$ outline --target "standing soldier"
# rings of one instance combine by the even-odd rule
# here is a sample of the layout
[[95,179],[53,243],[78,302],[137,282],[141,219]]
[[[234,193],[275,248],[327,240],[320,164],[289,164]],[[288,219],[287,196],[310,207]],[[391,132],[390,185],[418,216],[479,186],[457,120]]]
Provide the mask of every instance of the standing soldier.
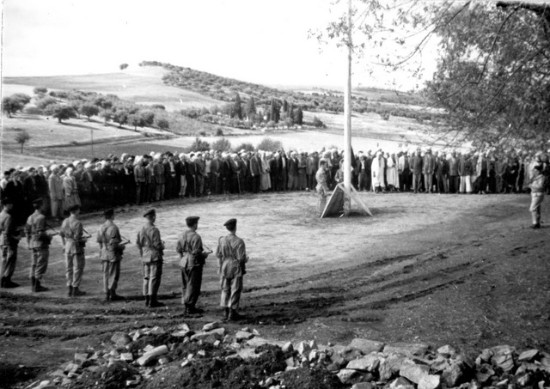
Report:
[[243,286],[243,277],[246,272],[245,266],[248,259],[244,241],[240,238],[236,236],[237,223],[237,219],[229,219],[224,225],[230,233],[226,237],[220,237],[216,253],[219,261],[219,271],[221,279],[221,305],[225,310],[225,320],[237,320],[243,317],[237,313],[239,305],[241,293]]
[[319,196],[319,211],[321,216],[325,208],[326,204],[326,198],[330,191],[327,183],[328,179],[327,170],[326,166],[327,162],[326,160],[320,160],[319,164],[319,168],[316,173],[315,177],[317,184],[316,189]]
[[47,269],[49,257],[49,248],[52,238],[47,232],[46,218],[44,212],[44,205],[42,199],[38,199],[33,202],[34,213],[29,216],[26,223],[25,229],[28,247],[32,250],[32,260],[30,274],[32,286],[32,292],[41,292],[49,290],[41,285],[41,280]]
[[543,175],[544,168],[541,156],[537,155],[535,158],[535,164],[531,173],[530,187],[531,189],[531,200],[530,211],[532,215],[532,223],[531,228],[536,229],[541,228],[541,207],[544,197],[544,193],[546,182],[546,178],[544,174]]
[[203,270],[205,260],[210,253],[203,250],[202,240],[200,236],[197,232],[199,217],[192,216],[185,219],[189,229],[183,233],[182,237],[177,242],[176,250],[180,256],[180,262],[182,281],[182,302],[185,306],[185,314],[194,314],[203,313],[203,310],[196,308],[196,303],[200,295]]
[[5,199],[2,201],[3,205],[3,209],[0,215],[0,228],[1,238],[0,242],[2,250],[2,262],[0,274],[1,278],[0,285],[1,288],[15,288],[20,285],[10,280],[15,270],[17,258],[17,251],[19,240],[19,236],[11,213],[13,208],[13,202],[9,199]]
[[153,308],[165,305],[157,301],[157,296],[158,290],[160,286],[162,273],[163,257],[164,244],[161,239],[160,233],[154,224],[156,220],[156,211],[152,208],[143,215],[147,219],[147,223],[137,234],[136,244],[139,250],[143,265],[143,272],[144,276],[143,283],[143,293],[145,297],[146,306]]
[[87,294],[79,289],[85,265],[85,257],[84,248],[86,244],[87,237],[84,237],[84,229],[82,224],[78,217],[80,210],[80,205],[74,205],[68,209],[70,216],[64,220],[61,226],[60,233],[63,243],[66,262],[66,273],[68,292],[68,297],[75,297]]
[[104,211],[105,223],[100,228],[97,235],[97,241],[100,247],[100,258],[102,262],[104,287],[104,291],[106,296],[106,301],[114,301],[124,299],[116,293],[120,272],[120,264],[125,246],[122,244],[122,239],[118,228],[114,222],[114,209],[109,209]]

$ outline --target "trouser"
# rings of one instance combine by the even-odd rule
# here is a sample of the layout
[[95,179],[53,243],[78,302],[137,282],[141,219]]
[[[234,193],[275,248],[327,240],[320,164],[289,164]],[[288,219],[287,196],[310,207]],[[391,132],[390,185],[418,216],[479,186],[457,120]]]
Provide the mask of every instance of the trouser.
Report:
[[471,177],[472,176],[460,176],[460,188],[459,192],[462,193],[470,193],[472,192]]
[[449,189],[450,193],[457,193],[459,189],[459,176],[450,176],[449,179]]
[[161,282],[163,262],[161,261],[154,261],[156,262],[143,263],[143,295],[147,296],[151,296],[152,299],[156,299],[158,291]]
[[186,176],[182,175],[180,177],[180,186],[179,195],[180,197],[184,197],[186,193],[187,187],[187,181]]
[[17,253],[18,245],[14,244],[12,245],[8,245],[2,246],[2,262],[0,274],[2,278],[12,279],[11,278],[15,270],[17,259]]
[[136,185],[136,198],[135,200],[137,205],[141,204],[141,203],[143,199],[143,195],[145,187],[145,183],[141,182],[137,182]]
[[62,210],[63,212],[62,201],[63,200],[57,200],[51,199],[51,212],[52,218],[62,219],[63,217]]
[[544,193],[540,192],[536,193],[531,193],[531,200],[530,211],[532,215],[532,223],[535,224],[540,224],[541,220],[541,207],[544,197]]
[[419,173],[419,174],[414,173],[413,176],[413,189],[416,194],[419,190],[421,190],[422,185],[421,182],[422,178],[422,174]]
[[287,186],[289,190],[293,190],[297,189],[298,185],[298,176],[289,174],[288,177],[288,181]]
[[116,292],[120,275],[120,260],[113,261],[109,261],[106,260],[102,261],[103,275],[104,293],[112,292]]
[[221,301],[220,305],[223,307],[233,309],[235,310],[239,308],[239,303],[243,285],[243,276],[237,276],[231,279],[226,278],[222,276],[221,281]]
[[30,273],[30,277],[33,278],[33,277],[38,281],[42,280],[43,276],[47,269],[49,257],[49,248],[32,248],[32,259]]
[[150,202],[151,202],[155,200],[156,188],[157,184],[155,183],[150,183],[148,184],[147,185],[147,201]]
[[433,174],[431,173],[425,173],[424,175],[425,191],[429,193],[431,193],[433,190]]
[[359,191],[368,190],[370,189],[370,186],[368,181],[369,175],[365,172],[361,172],[360,174],[359,172],[358,183],[358,189]]
[[84,253],[65,253],[66,267],[66,274],[67,286],[71,286],[76,288],[80,286],[85,265],[85,257]]
[[504,193],[506,190],[506,184],[503,176],[501,175],[496,175],[496,192],[499,193]]
[[317,187],[316,189],[319,196],[319,215],[321,216],[326,206],[328,191],[326,188],[322,187]]
[[202,196],[204,193],[204,178],[202,175],[198,175],[196,176],[197,186],[197,196]]
[[258,193],[260,189],[260,175],[256,175],[252,177],[251,176],[252,185],[251,189],[253,193]]
[[182,285],[182,303],[189,307],[195,307],[201,291],[203,268],[202,266],[195,266],[189,269],[181,269]]
[[155,197],[156,201],[164,200],[165,190],[165,184],[163,183],[158,183],[156,184],[155,193]]

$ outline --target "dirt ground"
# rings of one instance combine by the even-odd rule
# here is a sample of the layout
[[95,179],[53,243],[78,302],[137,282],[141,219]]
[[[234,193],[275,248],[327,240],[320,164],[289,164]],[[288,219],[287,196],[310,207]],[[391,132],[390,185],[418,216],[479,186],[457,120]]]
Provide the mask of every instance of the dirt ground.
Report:
[[[12,291],[0,293],[0,382],[27,381],[71,358],[75,350],[98,345],[109,339],[114,331],[151,326],[169,326],[185,321],[197,326],[221,318],[216,260],[211,255],[204,270],[203,293],[198,304],[207,310],[202,318],[184,318],[180,298],[180,279],[175,243],[184,226],[185,216],[201,215],[199,230],[206,245],[215,250],[218,237],[224,234],[223,222],[230,217],[239,218],[238,235],[245,239],[250,258],[242,302],[243,322],[226,325],[231,331],[252,324],[264,337],[282,340],[316,339],[319,343],[344,343],[355,337],[392,342],[424,342],[437,345],[450,343],[466,354],[487,346],[510,344],[520,348],[550,349],[550,247],[548,226],[536,231],[530,229],[529,195],[465,195],[361,194],[362,199],[371,207],[374,217],[320,219],[316,218],[316,199],[313,193],[305,192],[164,202],[156,205],[158,213],[157,223],[167,247],[161,292],[166,308],[146,309],[140,299],[141,269],[136,247],[128,247],[125,253],[119,291],[128,300],[109,304],[102,302],[100,263],[97,244],[91,240],[87,246],[87,262],[82,288],[88,295],[77,299],[65,298],[64,268],[59,237],[54,238],[45,285],[51,290],[36,296],[31,293],[28,278],[29,253],[21,241],[18,267],[13,280],[24,285]],[[118,211],[116,222],[124,235],[133,241],[142,221],[143,208],[129,207]],[[101,221],[100,215],[84,216],[85,229],[94,235]],[[549,206],[545,203],[543,221],[550,220]]]

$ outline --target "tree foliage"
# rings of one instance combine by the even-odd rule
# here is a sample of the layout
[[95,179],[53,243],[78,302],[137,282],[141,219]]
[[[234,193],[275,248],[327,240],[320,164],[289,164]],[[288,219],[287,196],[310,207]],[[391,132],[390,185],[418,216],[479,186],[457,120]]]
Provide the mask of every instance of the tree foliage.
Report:
[[25,105],[23,102],[17,99],[12,96],[7,96],[9,97],[4,97],[2,100],[2,111],[9,117],[19,111],[23,109]]
[[98,115],[100,111],[99,110],[98,106],[88,103],[84,103],[80,108],[80,113],[85,116],[90,120],[91,116],[93,116]]
[[26,143],[30,141],[31,137],[27,131],[23,130],[21,130],[16,134],[14,139],[20,146],[21,147],[20,151],[21,155],[23,152],[23,148]]
[[275,152],[283,148],[281,141],[272,139],[273,138],[265,137],[267,138],[262,139],[258,145],[257,144],[257,149],[259,150]]
[[66,105],[56,104],[52,104],[47,106],[45,110],[46,115],[49,115],[55,118],[57,118],[59,123],[62,123],[63,120],[66,120],[71,118],[75,118],[77,115],[73,107]]
[[526,3],[503,3],[499,6],[478,3],[469,7],[454,7],[436,10],[435,17],[444,21],[437,32],[440,37],[443,53],[434,78],[428,85],[428,92],[432,99],[450,114],[452,130],[457,130],[480,147],[516,147],[539,148],[550,140],[550,45],[550,8],[540,9],[531,7]]
[[57,100],[55,98],[46,96],[36,101],[36,107],[43,110],[47,108],[47,106],[51,105],[52,104],[57,104]]
[[205,151],[210,150],[210,144],[207,142],[202,140],[198,137],[196,137],[195,140],[189,148],[189,151]]
[[48,91],[48,89],[44,87],[36,87],[33,89],[33,93],[36,95],[43,95],[47,93]]
[[230,141],[223,137],[212,143],[211,148],[211,149],[222,152],[231,150],[231,143]]

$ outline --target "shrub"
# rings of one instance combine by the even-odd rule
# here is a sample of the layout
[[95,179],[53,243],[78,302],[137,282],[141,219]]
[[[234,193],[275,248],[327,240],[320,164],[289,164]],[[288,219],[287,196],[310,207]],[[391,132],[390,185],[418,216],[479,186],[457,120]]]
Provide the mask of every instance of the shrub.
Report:
[[33,89],[33,93],[36,95],[42,95],[47,93],[47,88],[43,87],[36,87]]
[[210,150],[210,144],[207,142],[202,140],[198,137],[197,136],[193,144],[189,147],[188,151],[205,151]]
[[313,119],[312,123],[314,127],[320,128],[324,128],[325,126],[325,124],[316,116],[314,116]]
[[218,136],[223,136],[224,134],[222,128],[217,128],[216,131],[215,135]]
[[23,109],[23,113],[25,114],[32,115],[43,115],[43,110],[35,106],[28,106]]
[[234,148],[235,151],[237,152],[241,150],[248,151],[246,152],[251,152],[255,151],[255,148],[253,144],[248,142],[245,142]]
[[170,127],[168,120],[163,118],[160,118],[156,119],[156,125],[159,129],[166,130]]
[[166,107],[164,105],[160,104],[155,104],[151,105],[152,110],[153,109],[166,110]]
[[202,130],[197,133],[201,136],[206,136],[206,131]]
[[272,139],[268,137],[266,137],[258,144],[257,149],[260,150],[275,152],[276,151],[283,148],[281,141]]
[[231,145],[230,141],[225,138],[222,138],[212,143],[211,148],[212,149],[218,151],[230,151],[231,149]]
[[68,97],[68,93],[63,91],[51,91],[49,94],[50,96],[58,98],[66,99]]

